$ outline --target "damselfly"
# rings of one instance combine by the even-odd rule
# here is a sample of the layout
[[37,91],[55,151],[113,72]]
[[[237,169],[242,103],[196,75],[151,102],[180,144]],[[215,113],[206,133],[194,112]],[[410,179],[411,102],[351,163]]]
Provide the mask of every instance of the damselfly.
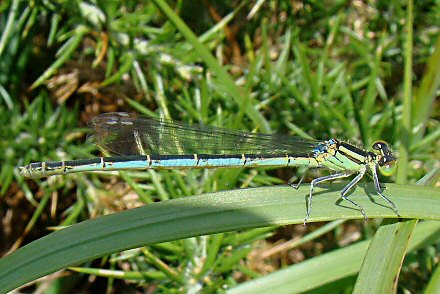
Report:
[[[79,172],[127,170],[207,168],[260,167],[281,167],[304,166],[308,168],[328,168],[336,173],[311,180],[305,223],[310,216],[314,186],[319,183],[347,177],[357,174],[343,189],[340,194],[341,198],[349,202],[360,210],[364,217],[367,218],[362,206],[347,198],[348,192],[360,181],[367,172],[371,173],[377,193],[392,206],[395,212],[399,214],[395,205],[383,193],[378,179],[377,168],[387,174],[394,166],[396,159],[387,143],[379,141],[372,144],[372,152],[365,151],[348,143],[335,139],[320,141],[290,136],[249,133],[199,125],[192,125],[177,121],[153,119],[138,115],[125,113],[106,113],[95,118],[89,123],[93,133],[90,138],[101,150],[120,156],[53,162],[39,162],[20,167],[20,173],[26,177],[37,178]],[[299,184],[293,185],[289,180],[289,185],[298,188]]]

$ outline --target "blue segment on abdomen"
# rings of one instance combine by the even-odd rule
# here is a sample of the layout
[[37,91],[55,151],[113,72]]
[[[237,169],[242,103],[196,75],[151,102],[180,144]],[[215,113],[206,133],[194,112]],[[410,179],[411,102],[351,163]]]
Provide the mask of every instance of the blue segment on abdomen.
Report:
[[239,157],[211,157],[199,156],[198,161],[198,165],[196,166],[201,168],[204,167],[225,167],[232,166],[236,167],[239,166],[243,166],[244,161]]
[[150,168],[165,168],[169,167],[169,168],[190,167],[194,167],[197,161],[193,158],[189,159],[188,158],[178,159],[170,159],[164,158],[166,159],[157,159],[151,160]]
[[143,156],[139,158],[134,158],[130,160],[125,160],[121,161],[114,158],[108,158],[108,161],[105,157],[105,166],[104,170],[119,170],[124,169],[143,170],[148,169],[148,162],[145,156]]

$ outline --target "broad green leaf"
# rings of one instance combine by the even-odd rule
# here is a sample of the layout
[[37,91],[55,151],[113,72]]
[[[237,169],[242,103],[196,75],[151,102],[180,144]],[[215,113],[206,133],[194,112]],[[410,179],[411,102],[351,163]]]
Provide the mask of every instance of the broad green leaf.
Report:
[[[0,260],[0,289],[10,290],[52,272],[115,252],[137,247],[195,236],[242,229],[302,222],[305,214],[305,202],[309,189],[309,185],[303,185],[297,190],[283,186],[244,189],[213,193],[164,201],[86,221],[52,233],[21,248]],[[405,185],[388,184],[386,192],[398,207],[402,217],[440,220],[440,190],[435,188]],[[339,219],[362,218],[362,214],[345,203],[340,203],[339,195],[342,185],[338,184],[324,187],[316,190],[310,222]],[[383,200],[374,195],[374,186],[370,184],[361,185],[350,195],[351,199],[362,205],[369,217],[397,217],[392,209],[388,208]],[[367,198],[365,192],[374,200]]]

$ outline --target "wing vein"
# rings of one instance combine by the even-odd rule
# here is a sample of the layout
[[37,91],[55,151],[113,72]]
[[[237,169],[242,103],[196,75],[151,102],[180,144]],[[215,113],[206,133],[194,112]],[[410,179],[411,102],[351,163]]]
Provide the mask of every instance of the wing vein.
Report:
[[195,154],[251,154],[260,155],[283,154],[310,154],[318,145],[319,141],[290,136],[264,134],[236,131],[220,128],[168,120],[160,120],[134,114],[119,112],[115,113],[106,113],[94,118],[89,124],[92,130],[92,134],[89,139],[102,149],[112,154],[124,155],[147,154],[172,155]]

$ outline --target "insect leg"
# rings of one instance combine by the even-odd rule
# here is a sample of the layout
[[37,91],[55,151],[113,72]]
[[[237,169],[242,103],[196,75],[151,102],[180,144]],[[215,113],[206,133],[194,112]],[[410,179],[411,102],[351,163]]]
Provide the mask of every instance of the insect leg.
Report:
[[321,177],[313,180],[310,185],[310,191],[308,200],[307,211],[306,217],[305,217],[303,225],[305,225],[310,215],[312,204],[313,190],[315,185],[322,182],[334,180],[336,179],[349,177],[353,173],[351,172],[345,172],[343,173],[339,173]]

